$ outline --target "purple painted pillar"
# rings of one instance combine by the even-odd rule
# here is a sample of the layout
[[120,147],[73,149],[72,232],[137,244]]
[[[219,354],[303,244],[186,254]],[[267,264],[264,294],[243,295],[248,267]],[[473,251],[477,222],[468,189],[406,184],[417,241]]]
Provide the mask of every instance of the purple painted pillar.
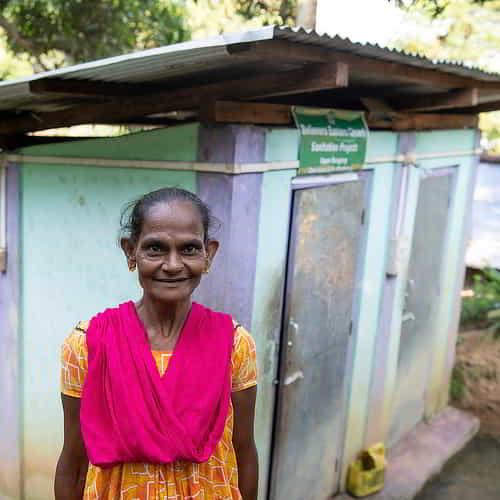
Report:
[[[229,313],[239,322],[250,328],[252,317],[256,262],[256,255],[261,194],[262,174],[250,174],[230,175],[215,173],[199,173],[197,177],[198,181],[198,193],[202,199],[208,203],[221,225],[216,237],[221,245],[210,274],[205,277],[196,293],[195,299],[217,310]],[[265,131],[256,127],[231,125],[213,125],[205,124],[200,127],[199,160],[232,163],[246,163],[263,162],[265,155]]]
[[20,197],[19,172],[17,166],[9,165],[7,171],[6,201],[7,217],[7,272],[0,272],[0,498],[9,498],[16,499],[21,498],[21,436],[20,432],[21,422],[21,409],[20,354],[19,322],[20,286],[19,243],[20,219],[19,215],[20,205]]

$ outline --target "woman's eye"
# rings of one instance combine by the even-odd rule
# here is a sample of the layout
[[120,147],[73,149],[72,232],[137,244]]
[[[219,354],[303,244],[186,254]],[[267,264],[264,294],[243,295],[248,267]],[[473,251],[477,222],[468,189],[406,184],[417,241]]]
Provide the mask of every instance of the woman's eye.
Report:
[[150,244],[147,249],[149,252],[156,253],[161,251],[161,247],[159,245],[155,244]]
[[200,249],[194,245],[188,245],[184,247],[183,252],[188,255],[192,255],[198,252]]

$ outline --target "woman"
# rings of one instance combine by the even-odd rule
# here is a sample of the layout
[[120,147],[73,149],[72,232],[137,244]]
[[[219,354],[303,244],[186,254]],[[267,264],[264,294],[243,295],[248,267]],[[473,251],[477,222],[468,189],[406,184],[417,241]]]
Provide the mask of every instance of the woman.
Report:
[[175,188],[164,188],[146,195],[130,206],[130,215],[123,214],[121,245],[131,271],[137,270],[143,296],[137,303],[128,302],[97,315],[89,322],[80,322],[66,339],[62,349],[61,391],[64,414],[64,446],[56,469],[55,490],[56,500],[127,499],[151,500],[155,499],[256,500],[258,468],[253,432],[256,389],[255,346],[249,333],[227,315],[213,311],[193,302],[191,297],[204,273],[208,273],[220,243],[209,236],[212,221],[208,207],[193,193]]

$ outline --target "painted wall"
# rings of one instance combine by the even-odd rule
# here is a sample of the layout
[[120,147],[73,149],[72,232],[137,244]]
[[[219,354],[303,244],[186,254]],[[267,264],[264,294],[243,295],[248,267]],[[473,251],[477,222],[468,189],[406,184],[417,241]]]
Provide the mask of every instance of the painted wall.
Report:
[[20,353],[21,341],[19,327],[20,304],[19,219],[19,172],[16,166],[10,165],[7,170],[6,189],[7,231],[7,272],[0,272],[0,498],[7,498],[18,499],[21,494],[21,436],[20,421],[22,380],[20,370]]
[[[446,405],[448,396],[448,381],[451,368],[450,360],[454,355],[454,341],[457,329],[459,292],[463,277],[464,259],[463,249],[467,216],[470,206],[468,199],[468,193],[473,183],[475,157],[462,156],[436,159],[419,160],[417,167],[409,167],[407,184],[404,190],[402,221],[399,237],[401,245],[400,271],[396,279],[395,290],[392,299],[392,314],[390,318],[390,329],[387,341],[387,355],[384,391],[384,417],[386,429],[386,438],[389,445],[398,437],[389,435],[389,427],[392,423],[393,428],[403,428],[407,423],[395,421],[399,418],[393,405],[393,399],[396,383],[411,387],[412,380],[398,380],[397,366],[399,357],[402,316],[408,276],[408,267],[412,242],[420,182],[425,174],[424,169],[431,169],[457,166],[457,174],[448,224],[443,252],[446,257],[438,280],[442,298],[436,306],[430,333],[430,347],[426,355],[415,352],[416,363],[421,365],[423,371],[430,363],[431,367],[426,391],[425,416],[432,416]],[[418,153],[441,153],[455,149],[472,150],[475,146],[475,131],[470,130],[423,132],[415,134],[415,145],[412,149]],[[412,390],[408,390],[406,398],[411,399]],[[399,375],[405,377],[404,369]],[[432,359],[429,363],[429,351]]]
[[[196,173],[190,172],[88,167],[59,165],[24,164],[21,169],[21,210],[22,316],[23,442],[25,499],[50,499],[56,461],[62,444],[62,413],[59,400],[59,347],[65,335],[78,320],[89,318],[98,311],[117,303],[138,297],[140,293],[135,274],[129,273],[117,243],[120,210],[125,203],[148,191],[167,185],[174,185],[196,191]],[[76,143],[26,148],[23,154],[48,156],[57,155],[112,157],[193,161],[196,157],[197,141],[197,126],[186,126],[184,130],[156,131],[151,134],[135,134],[127,138],[85,141]]]
[[[460,293],[463,283],[465,268],[465,251],[471,228],[472,200],[479,156],[473,155],[456,158],[426,160],[421,162],[422,168],[438,168],[448,165],[457,165],[458,169],[454,196],[451,201],[449,227],[447,232],[444,252],[445,258],[440,278],[441,300],[436,310],[434,326],[434,340],[432,349],[431,370],[426,398],[425,416],[429,417],[437,413],[445,407],[448,402],[448,391],[450,375],[453,365],[460,309]],[[473,150],[479,148],[479,132],[474,130],[460,130],[458,131],[439,131],[432,136],[429,132],[417,134],[416,150],[420,153],[429,153],[437,150],[450,151],[450,145],[460,145],[461,150]]]
[[199,132],[199,124],[194,123],[163,129],[159,129],[110,138],[93,139],[29,147],[22,149],[22,154],[37,156],[80,157],[137,160],[192,161],[197,160],[197,155]]
[[[252,329],[257,345],[259,377],[259,396],[256,412],[257,441],[262,472],[259,484],[259,498],[265,499],[268,485],[268,474],[271,457],[271,444],[276,387],[274,381],[277,377],[279,346],[282,308],[288,239],[291,193],[291,180],[296,174],[295,169],[263,173],[257,249],[257,262],[255,279],[254,302]],[[267,131],[265,161],[283,161],[297,158],[297,138],[294,131],[276,129]]]

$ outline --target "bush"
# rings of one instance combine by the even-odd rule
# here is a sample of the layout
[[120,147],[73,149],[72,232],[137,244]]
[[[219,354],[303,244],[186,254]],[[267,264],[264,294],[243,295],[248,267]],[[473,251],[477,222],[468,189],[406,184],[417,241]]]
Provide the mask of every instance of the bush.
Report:
[[500,272],[492,268],[485,268],[481,273],[477,274],[473,277],[474,282],[472,288],[474,295],[470,297],[466,297],[462,300],[461,323],[467,325],[480,323],[492,328],[496,336],[500,336]]
[[461,402],[465,394],[465,378],[462,369],[461,364],[457,363],[452,371],[452,375],[450,385],[450,399],[455,402]]

